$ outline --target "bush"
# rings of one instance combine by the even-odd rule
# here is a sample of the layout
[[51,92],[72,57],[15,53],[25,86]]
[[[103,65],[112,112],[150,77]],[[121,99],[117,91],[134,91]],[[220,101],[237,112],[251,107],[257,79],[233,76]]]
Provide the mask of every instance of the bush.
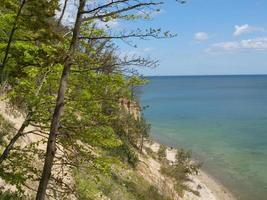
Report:
[[97,200],[103,199],[104,196],[109,199],[116,200],[122,199],[129,200],[170,200],[170,199],[159,193],[157,188],[153,186],[149,183],[141,176],[136,174],[136,172],[127,168],[125,169],[121,166],[115,164],[112,168],[112,176],[107,176],[99,173],[97,180],[91,174],[81,170],[85,170],[83,168],[75,172],[76,186],[78,198],[80,200],[88,200],[92,199]]
[[139,161],[138,156],[135,152],[133,148],[125,142],[122,142],[124,143],[120,146],[112,148],[105,148],[105,151],[106,149],[108,155],[111,156],[118,157],[121,161],[129,163],[132,167],[135,167]]
[[160,147],[158,151],[158,156],[159,160],[164,160],[166,157],[166,151],[167,147],[164,145],[160,145]]
[[190,181],[189,175],[196,173],[197,173],[198,169],[199,169],[200,165],[196,164],[191,161],[191,152],[189,151],[185,151],[182,149],[178,151],[176,157],[176,161],[173,165],[163,164],[161,168],[161,172],[171,178],[175,180],[175,189],[179,195],[179,196],[183,196],[184,192],[184,191],[188,191],[198,195],[198,192],[191,189],[186,184],[186,182]]

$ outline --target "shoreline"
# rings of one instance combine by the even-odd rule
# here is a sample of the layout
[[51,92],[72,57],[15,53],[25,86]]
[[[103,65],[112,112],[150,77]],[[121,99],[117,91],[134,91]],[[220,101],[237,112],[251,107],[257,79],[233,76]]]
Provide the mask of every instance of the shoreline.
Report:
[[[191,182],[189,182],[190,187],[191,187],[198,190],[201,196],[197,196],[191,193],[187,192],[185,194],[184,198],[181,199],[186,200],[237,200],[237,198],[231,193],[227,187],[223,185],[220,181],[210,175],[207,171],[200,169],[198,174],[196,175],[191,175]],[[166,152],[166,158],[171,162],[175,161],[175,157],[177,152],[177,148],[174,148],[164,144],[167,147]],[[155,152],[157,152],[161,143],[157,140],[151,139],[150,142],[149,147]],[[199,160],[194,160],[197,161]]]
[[206,172],[201,169],[198,171],[200,171],[199,175],[197,177],[203,184],[207,185],[207,186],[215,196],[217,199],[221,200],[237,200],[237,198],[230,192],[228,188],[221,183],[217,179],[213,177],[208,173]]

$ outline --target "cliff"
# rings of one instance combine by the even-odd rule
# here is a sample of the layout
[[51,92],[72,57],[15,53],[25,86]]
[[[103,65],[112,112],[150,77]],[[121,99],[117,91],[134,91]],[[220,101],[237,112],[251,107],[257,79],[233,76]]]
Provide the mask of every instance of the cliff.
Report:
[[[200,170],[198,174],[191,174],[187,182],[185,182],[186,186],[183,190],[177,189],[177,183],[181,184],[182,188],[184,183],[164,173],[163,168],[167,169],[172,167],[176,161],[177,150],[172,148],[165,147],[162,153],[162,145],[147,139],[141,151],[136,149],[134,151],[138,158],[137,166],[131,166],[125,162],[121,162],[114,158],[114,162],[111,166],[107,175],[103,174],[99,175],[97,181],[90,174],[83,170],[78,171],[74,171],[66,166],[62,168],[53,167],[53,173],[60,177],[61,181],[76,189],[76,194],[70,195],[64,199],[95,199],[103,200],[107,199],[152,200],[225,200],[232,200],[234,198],[220,185]],[[11,111],[8,107],[5,101],[0,101],[0,111],[2,116],[5,120],[13,125],[15,129],[19,128],[24,119],[23,115],[15,111]],[[134,116],[135,120],[140,120],[140,107],[134,102],[123,99],[120,102],[121,107]],[[33,142],[41,141],[43,137],[33,134],[27,134],[19,140],[17,144],[21,147],[26,146]],[[35,189],[37,186],[37,182],[27,182],[32,188],[24,188],[28,199],[34,199]],[[0,187],[2,192],[7,191],[13,192],[17,190],[13,185],[7,184],[0,178]],[[32,166],[41,166],[41,161],[33,155],[32,160]],[[92,149],[93,153],[97,154],[100,158],[105,156],[103,152],[96,148],[88,147]],[[48,199],[62,199],[61,197],[50,192]],[[29,126],[26,131],[30,133],[35,127]],[[40,144],[39,148],[45,151],[45,144]],[[56,154],[60,155],[63,149]]]

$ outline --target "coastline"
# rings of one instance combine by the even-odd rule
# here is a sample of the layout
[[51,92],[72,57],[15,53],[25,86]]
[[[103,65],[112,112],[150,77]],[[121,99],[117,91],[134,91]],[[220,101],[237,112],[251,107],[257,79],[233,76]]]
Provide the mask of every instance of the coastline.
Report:
[[[226,187],[221,184],[221,183],[206,172],[200,169],[198,175],[194,175],[190,176],[192,181],[188,183],[192,189],[197,190],[200,194],[200,196],[196,196],[196,195],[190,192],[185,192],[184,197],[182,198],[176,195],[172,198],[175,200],[236,200]],[[145,165],[141,166],[139,173],[152,184],[156,184],[162,191],[168,193],[172,193],[173,186],[171,181],[165,177],[160,172],[160,163],[151,157],[145,158],[141,156],[141,164],[145,163]],[[6,119],[14,123],[15,127],[19,128],[23,120],[22,116],[15,118],[6,112],[6,105],[4,101],[0,101],[0,108],[1,112]],[[150,140],[145,142],[145,146],[149,148],[156,153],[159,149],[161,142],[157,140]],[[176,157],[177,149],[169,147],[165,145],[167,147],[166,152],[166,158],[171,162],[175,161]],[[33,140],[31,139],[38,140],[38,137],[31,136],[33,137],[24,137],[20,144],[21,145],[31,141]],[[0,180],[0,187],[5,185],[6,189],[15,190],[13,187],[8,185],[4,182]],[[164,188],[166,185],[161,185],[161,180],[164,184],[168,183],[166,188]],[[69,180],[73,179],[69,176],[65,176],[65,178],[70,178]],[[28,127],[30,131],[34,127]],[[29,196],[33,194],[29,192]]]
[[[191,188],[196,190],[199,192],[200,196],[196,196],[196,195],[190,192],[185,192],[185,194],[182,200],[236,200],[236,197],[222,184],[205,171],[201,169],[200,169],[198,174],[193,175],[189,176],[192,181],[187,184],[191,187]],[[177,151],[177,149],[166,146],[167,147],[166,152],[166,157],[170,162],[174,162]],[[150,148],[152,151],[156,153],[158,151],[161,144],[157,141],[153,140],[148,142],[145,146]]]
[[199,179],[201,183],[206,185],[211,192],[213,195],[214,193],[215,198],[219,200],[236,200],[236,197],[230,192],[228,188],[227,188],[223,185],[217,180],[206,172],[202,170],[200,170],[200,172],[198,176],[194,178],[196,178]]

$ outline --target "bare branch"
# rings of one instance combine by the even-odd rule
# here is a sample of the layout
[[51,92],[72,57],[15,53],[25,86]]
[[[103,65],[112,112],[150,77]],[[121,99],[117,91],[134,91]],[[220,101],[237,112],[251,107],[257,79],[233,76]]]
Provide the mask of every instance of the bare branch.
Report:
[[[101,14],[91,16],[83,18],[83,22],[92,20],[97,19],[101,19],[109,17],[114,17],[122,13],[123,13],[139,8],[143,7],[156,6],[163,4],[163,2],[148,2],[146,3],[139,3],[134,5],[130,5],[126,7],[113,11],[108,12]],[[81,14],[91,13],[91,11],[85,11]]]

